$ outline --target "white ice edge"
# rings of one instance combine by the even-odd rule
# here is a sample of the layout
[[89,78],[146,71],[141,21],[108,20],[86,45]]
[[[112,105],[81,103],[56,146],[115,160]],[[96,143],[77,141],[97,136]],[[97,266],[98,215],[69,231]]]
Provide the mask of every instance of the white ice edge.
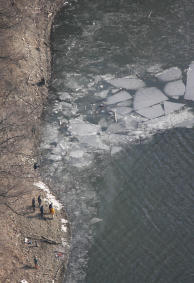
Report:
[[55,196],[51,193],[47,185],[40,181],[36,182],[33,185],[44,191],[46,194],[46,198],[43,200],[49,203],[52,203],[55,209],[57,210],[61,210],[63,206],[58,200],[56,200]]

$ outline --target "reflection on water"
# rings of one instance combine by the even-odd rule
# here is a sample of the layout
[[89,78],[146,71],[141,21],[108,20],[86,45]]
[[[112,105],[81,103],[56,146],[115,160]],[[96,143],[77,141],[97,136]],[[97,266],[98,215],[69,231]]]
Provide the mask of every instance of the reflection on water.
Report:
[[193,211],[192,207],[193,193],[192,186],[194,179],[192,172],[193,165],[193,130],[179,127],[193,127],[193,102],[185,99],[184,95],[187,75],[187,69],[194,58],[194,1],[181,0],[169,1],[90,0],[73,1],[65,6],[56,17],[52,33],[53,55],[53,68],[48,107],[44,114],[43,140],[41,145],[42,155],[42,174],[46,181],[52,184],[55,192],[64,204],[72,224],[72,238],[70,259],[64,282],[111,283],[173,282],[188,283],[193,282],[192,263],[193,246],[192,239]]

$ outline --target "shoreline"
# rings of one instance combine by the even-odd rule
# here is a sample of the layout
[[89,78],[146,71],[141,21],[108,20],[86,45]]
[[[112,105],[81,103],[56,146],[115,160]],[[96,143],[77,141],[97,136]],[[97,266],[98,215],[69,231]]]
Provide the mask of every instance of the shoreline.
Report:
[[[70,228],[64,208],[57,207],[58,201],[54,202],[54,206],[57,211],[54,219],[50,221],[50,217],[47,204],[55,199],[45,184],[41,182],[39,168],[34,169],[34,164],[38,162],[38,148],[40,141],[40,131],[42,111],[48,95],[48,84],[51,74],[51,61],[50,38],[51,27],[54,17],[63,5],[64,1],[60,0],[51,1],[47,0],[37,0],[28,3],[24,0],[13,0],[9,1],[2,0],[0,4],[1,17],[0,24],[1,35],[0,52],[1,79],[0,84],[1,93],[0,98],[0,154],[0,199],[1,203],[0,207],[1,213],[0,251],[1,257],[0,282],[9,282],[36,283],[62,282],[64,272],[68,259],[70,236]],[[33,212],[31,206],[32,199],[40,194],[44,200],[45,215],[44,220],[39,217],[39,207]],[[33,256],[37,256],[39,267],[37,271],[34,267]],[[37,185],[43,184],[47,191],[43,191]]]

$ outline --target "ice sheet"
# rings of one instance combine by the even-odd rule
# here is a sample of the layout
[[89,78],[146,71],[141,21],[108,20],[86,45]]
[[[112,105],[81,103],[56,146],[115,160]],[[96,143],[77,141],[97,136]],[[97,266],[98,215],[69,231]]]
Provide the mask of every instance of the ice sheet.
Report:
[[110,80],[109,83],[114,86],[118,88],[122,88],[131,90],[135,90],[139,88],[141,88],[145,86],[145,83],[141,80],[135,77],[129,78],[131,77],[125,77],[123,78],[119,78]]
[[175,81],[167,83],[164,88],[164,92],[169,96],[171,97],[176,96],[183,96],[185,92],[185,86],[183,82],[181,81],[183,80],[177,80],[179,81]]
[[160,104],[156,104],[158,105],[155,105],[151,107],[144,108],[137,110],[137,114],[138,113],[143,116],[150,119],[156,118],[161,116],[164,115],[164,111],[161,105]]
[[166,100],[168,100],[168,99],[160,90],[155,87],[150,87],[148,88],[143,88],[138,90],[135,95],[134,100],[134,109],[136,110],[157,104]]
[[168,69],[167,69],[162,72],[159,73],[155,75],[157,79],[158,78],[161,81],[167,82],[170,81],[178,80],[182,78],[182,74],[181,70],[177,67],[173,67]]
[[164,103],[164,108],[165,114],[168,114],[180,109],[185,105],[181,103],[177,103],[166,101]]
[[194,60],[190,65],[188,70],[187,73],[187,81],[186,86],[185,97],[184,97],[185,99],[194,101]]
[[118,103],[124,101],[131,99],[133,97],[126,91],[121,91],[113,95],[108,97],[105,103],[105,104],[109,105]]

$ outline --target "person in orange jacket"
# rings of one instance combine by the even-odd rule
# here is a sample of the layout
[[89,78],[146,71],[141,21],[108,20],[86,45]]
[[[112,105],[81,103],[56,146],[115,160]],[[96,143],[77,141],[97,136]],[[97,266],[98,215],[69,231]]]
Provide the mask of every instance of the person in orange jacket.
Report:
[[50,213],[52,216],[52,218],[54,218],[55,210],[52,206],[50,209]]

